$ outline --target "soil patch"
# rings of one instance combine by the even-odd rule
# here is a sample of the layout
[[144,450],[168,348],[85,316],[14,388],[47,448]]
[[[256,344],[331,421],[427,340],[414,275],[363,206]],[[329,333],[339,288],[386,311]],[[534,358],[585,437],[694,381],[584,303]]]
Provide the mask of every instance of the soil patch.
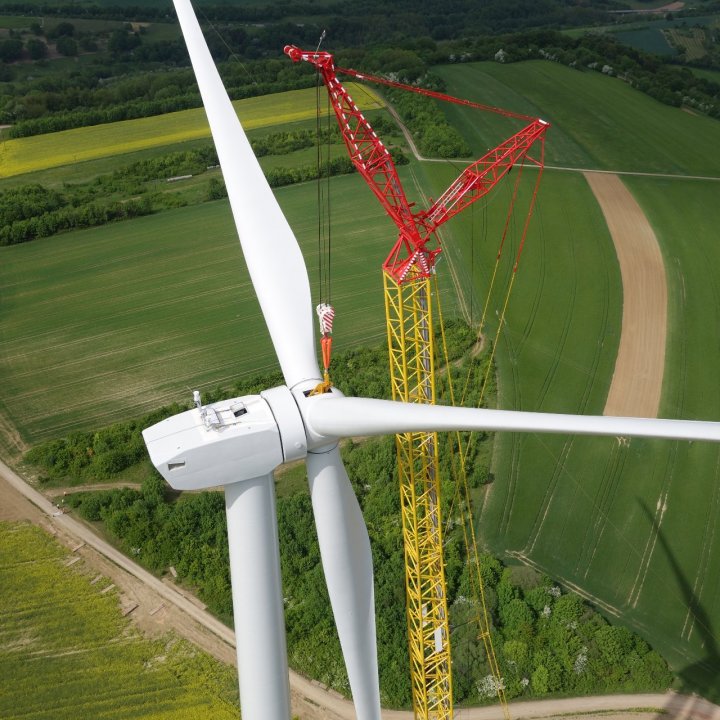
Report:
[[667,286],[663,260],[655,234],[638,203],[616,175],[607,173],[584,172],[585,176],[603,212],[616,250],[621,272],[623,291],[622,327],[617,359],[604,413],[608,415],[646,417],[657,417],[663,380],[667,326]]

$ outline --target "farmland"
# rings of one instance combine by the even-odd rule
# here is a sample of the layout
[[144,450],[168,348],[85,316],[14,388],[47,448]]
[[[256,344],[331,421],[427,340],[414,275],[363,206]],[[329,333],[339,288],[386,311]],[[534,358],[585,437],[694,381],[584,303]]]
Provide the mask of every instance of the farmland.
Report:
[[[0,177],[6,178],[55,167],[73,164],[210,137],[204,109],[198,108],[171,113],[158,117],[150,117],[5,141],[0,147]],[[312,119],[316,116],[315,90],[306,89],[241,100],[234,104],[246,130],[250,130]],[[364,89],[357,93],[359,102],[366,111],[381,107],[381,103],[375,94]]]
[[[710,118],[683,113],[654,101],[617,80],[595,73],[574,71],[554,63],[534,61],[512,64],[484,63],[446,67],[439,71],[457,95],[486,102],[544,118],[553,125],[547,150],[547,163],[551,165],[633,172],[649,172],[720,176],[718,154],[707,149],[717,147],[718,123]],[[464,108],[450,106],[445,112],[463,131],[475,152],[486,152],[488,130],[509,125],[504,119],[474,117]]]
[[[226,203],[219,202],[10,248],[0,253],[3,408],[29,443],[136,414],[198,387],[207,387],[276,365],[236,245]],[[602,608],[636,627],[674,663],[687,689],[713,690],[706,678],[719,667],[711,630],[720,622],[715,579],[719,576],[717,540],[705,545],[704,536],[714,538],[716,450],[698,445],[532,438],[503,437],[495,463],[495,480],[484,507],[482,531],[487,544],[577,586]],[[536,233],[526,249],[497,359],[503,407],[602,413],[619,337],[621,294],[617,265],[604,223],[585,181],[577,174],[547,170],[535,222]],[[481,64],[442,68],[454,94],[543,116],[552,123],[547,162],[563,167],[720,176],[717,122],[659,105],[615,80],[542,62],[513,65]],[[671,297],[670,349],[662,414],[720,417],[717,392],[706,384],[708,354],[718,348],[716,281],[708,272],[719,263],[710,239],[719,222],[716,182],[632,178],[626,181],[649,216],[665,251]],[[339,309],[337,345],[363,344],[383,336],[378,264],[385,254],[393,229],[358,177],[337,178],[333,197],[335,278],[333,300]],[[510,192],[507,182],[494,199],[457,219],[445,234],[447,254],[459,278],[466,305],[477,320],[497,246],[496,231]],[[300,241],[315,279],[315,185],[284,188],[277,195]],[[446,113],[479,154],[507,129],[504,119],[478,119],[453,106]],[[405,169],[402,180],[411,188],[414,173],[431,196],[447,185],[456,169],[430,163]]]
[[235,672],[171,636],[152,641],[141,638],[121,614],[117,595],[108,581],[76,562],[70,565],[69,553],[38,528],[23,524],[0,523],[0,583],[3,587],[0,608],[0,715],[5,719],[96,718],[165,720],[169,719],[190,720],[197,717],[236,718],[237,697]]
[[[245,375],[276,368],[276,362],[241,256],[227,202],[221,200],[109,226],[2,249],[0,267],[3,289],[2,323],[4,339],[0,369],[5,380],[4,407],[28,442],[59,436],[79,427],[92,428],[144,412],[189,394],[188,388],[214,387]],[[337,307],[336,342],[345,347],[378,342],[384,335],[380,264],[394,235],[388,219],[357,176],[338,177],[333,193],[334,233],[334,301]],[[277,195],[304,249],[311,280],[317,278],[315,184],[283,187]],[[358,238],[363,237],[364,251],[375,261],[366,261],[358,255]],[[357,213],[363,217],[362,230],[355,226]]]
[[[718,700],[717,674],[720,663],[714,638],[720,619],[720,548],[715,535],[718,451],[713,445],[567,438],[503,436],[497,446],[494,483],[482,515],[482,534],[493,550],[506,553],[579,589],[608,614],[634,627],[665,654],[680,675],[679,686]],[[498,358],[502,407],[569,412],[602,413],[612,369],[618,330],[619,292],[612,250],[602,232],[603,221],[592,213],[582,178],[563,192],[574,201],[554,208],[552,200],[562,196],[563,179],[547,171],[537,218],[535,248],[528,246]],[[466,90],[472,78],[489,77],[491,90],[499,78],[533,101],[554,124],[548,150],[552,162],[621,169],[720,176],[719,125],[656,105],[617,82],[599,76],[585,87],[576,87],[572,71],[548,64],[537,74],[512,66],[478,65],[466,73],[449,67],[447,76]],[[718,182],[634,176],[624,179],[652,223],[663,251],[670,297],[667,357],[661,416],[717,419],[720,415],[720,394],[709,378],[708,357],[720,345],[718,287],[712,270],[720,261],[714,238],[719,221]],[[558,232],[548,232],[548,220],[556,215],[571,218],[574,209],[579,215]],[[473,287],[483,299],[487,281],[478,273]],[[470,248],[460,240],[466,266]],[[579,121],[570,122],[569,108]]]

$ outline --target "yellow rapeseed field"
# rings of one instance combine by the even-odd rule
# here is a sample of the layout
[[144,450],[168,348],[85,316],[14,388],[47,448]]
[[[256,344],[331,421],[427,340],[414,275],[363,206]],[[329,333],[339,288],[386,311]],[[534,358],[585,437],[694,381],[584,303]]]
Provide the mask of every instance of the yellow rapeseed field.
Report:
[[219,662],[172,633],[151,639],[141,635],[121,612],[115,586],[81,561],[70,564],[69,559],[79,560],[41,529],[27,524],[0,522],[0,627],[3,631],[0,646],[0,716],[5,720],[75,720],[79,718],[122,718],[126,720],[197,720],[201,718],[233,720],[239,717],[235,669]]
[[[0,143],[0,179],[45,169],[202,138],[210,136],[204,110],[200,108],[151,117],[106,124],[5,141]],[[245,129],[249,130],[305,120],[314,118],[316,113],[316,98],[315,89],[310,88],[245,99],[233,103]],[[349,82],[346,86],[363,111],[383,107],[383,101],[371,89]],[[321,102],[321,112],[326,112],[326,104]]]

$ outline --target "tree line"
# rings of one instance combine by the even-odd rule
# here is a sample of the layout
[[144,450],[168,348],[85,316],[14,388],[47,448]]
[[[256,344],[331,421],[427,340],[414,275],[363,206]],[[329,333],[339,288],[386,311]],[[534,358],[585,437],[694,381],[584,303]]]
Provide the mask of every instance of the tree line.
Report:
[[[0,217],[17,215],[16,209],[26,210],[31,206],[24,194],[37,201],[37,207],[49,208],[38,214],[13,220],[6,224],[0,224],[0,246],[14,245],[73,229],[94,227],[119,220],[126,220],[149,214],[152,208],[147,198],[120,201],[92,200],[75,207],[66,196],[44,188],[39,185],[23,185],[17,188],[0,193]],[[11,206],[17,198],[18,209]],[[10,206],[10,212],[3,212]]]
[[[448,158],[469,157],[471,150],[458,131],[450,125],[436,102],[429,98],[405,91],[394,89],[384,89],[385,93],[402,118],[405,124],[410,131],[421,154],[433,157]],[[439,77],[434,84],[440,85]],[[422,86],[432,85],[427,83]]]
[[[26,184],[0,192],[0,246],[12,245],[74,229],[86,228],[137,217],[191,202],[179,190],[175,192],[159,191],[157,182],[180,176],[199,176],[217,167],[218,159],[213,145],[209,143],[194,149],[169,153],[131,163],[108,174],[101,175],[86,183],[66,183],[61,191],[38,184]],[[274,132],[250,141],[257,156],[282,155],[313,146],[318,142],[340,143],[339,130],[323,131],[319,137],[312,130]],[[355,167],[345,154],[320,165],[313,163],[269,169],[266,174],[269,184],[275,187],[353,172]],[[195,198],[198,202],[216,200],[227,196],[224,181],[216,177],[211,177],[204,192]],[[397,164],[407,163],[408,159],[400,150],[392,149],[393,157]]]
[[[228,623],[232,615],[224,502],[221,493],[172,493],[144,456],[140,430],[182,408],[174,405],[135,421],[35,446],[24,458],[42,472],[41,482],[63,482],[122,476],[123,469],[142,462],[148,467],[140,490],[121,489],[69,495],[66,502],[89,521],[101,522],[122,548],[156,573],[164,573],[172,565],[182,582],[194,588],[211,610]],[[496,557],[482,555],[481,568],[492,633],[506,695],[511,699],[587,693],[665,690],[672,680],[666,662],[643,641],[623,627],[610,625],[576,595],[564,591],[545,576],[504,566]],[[342,452],[351,482],[361,504],[371,540],[375,572],[378,647],[383,705],[404,708],[411,703],[404,600],[404,563],[394,442],[391,437],[344,443]],[[281,471],[277,504],[289,655],[292,667],[346,694],[349,689],[322,573],[309,496],[304,490],[284,493]],[[450,507],[455,488],[443,467],[442,511],[448,522],[445,538],[446,578],[450,617],[456,703],[492,703],[498,691],[474,621],[480,609],[470,576],[460,519],[468,511],[461,501]],[[337,357],[332,374],[343,392],[388,397],[390,390],[385,346],[352,351]],[[474,332],[460,321],[448,324],[450,366],[440,365],[440,395],[447,391],[448,373],[475,373],[470,384],[474,387],[490,359],[473,354]],[[207,400],[249,393],[283,382],[278,374],[250,378],[229,389],[207,393]],[[479,439],[485,450],[473,456],[469,463],[486,465],[477,476],[488,480],[487,465],[491,435]]]
[[[41,77],[5,82],[0,90],[0,122],[12,125],[5,132],[8,138],[18,138],[75,128],[152,116],[201,106],[201,99],[192,71],[186,68],[140,73],[134,72],[111,82],[106,81],[114,72],[111,68],[104,70],[91,66],[79,70],[71,75],[58,78]],[[231,64],[221,70],[230,98],[235,100],[315,86],[315,79],[290,63],[275,60],[243,64],[242,70]]]
[[[289,22],[291,5],[272,7],[203,7],[203,11],[216,30],[207,38],[231,97],[235,99],[312,86],[316,77],[310,69],[280,56],[282,47],[288,43],[314,47],[322,29],[326,29],[339,65],[392,74],[403,80],[417,81],[434,65],[450,62],[501,58],[505,63],[535,58],[554,60],[576,68],[610,72],[662,102],[673,105],[686,104],[717,118],[720,84],[674,66],[676,60],[652,55],[624,45],[607,33],[588,33],[575,39],[550,28],[618,22],[618,17],[606,13],[616,5],[612,2],[590,8],[551,0],[477,4],[462,0],[435,12],[432,3],[421,12],[385,6],[373,0],[367,0],[356,14],[340,13],[340,6],[322,6],[322,26],[318,6],[299,4],[307,23]],[[11,65],[0,65],[0,122],[14,126],[6,134],[16,137],[154,115],[201,105],[182,39],[148,40],[141,30],[117,29],[99,42],[75,31],[71,23],[61,21],[48,35],[64,28],[53,40],[97,46],[94,61],[69,73],[56,73],[44,58],[41,45],[50,37],[10,38],[0,43],[0,58],[12,63],[21,52],[38,54],[38,72],[29,77]],[[129,8],[74,7],[69,16],[126,17]],[[720,69],[720,51],[714,50],[695,63]],[[135,20],[143,18],[144,9],[133,8]],[[35,4],[24,9],[31,16],[39,11]],[[263,17],[262,26],[252,25],[251,17]],[[48,14],[58,11],[54,3],[47,3]],[[442,146],[448,142],[444,135],[434,141]],[[146,11],[160,22],[154,8]],[[161,21],[170,21],[169,7]],[[382,20],[372,21],[376,13],[382,13]]]
[[576,39],[556,31],[547,30],[515,34],[494,38],[479,38],[454,56],[455,61],[493,60],[507,63],[533,59],[542,59],[563,64],[581,71],[594,71],[617,77],[638,90],[665,104],[677,107],[684,105],[690,106],[714,118],[720,118],[720,83],[694,74],[688,67],[678,67],[657,56],[624,45],[608,33],[588,33]]

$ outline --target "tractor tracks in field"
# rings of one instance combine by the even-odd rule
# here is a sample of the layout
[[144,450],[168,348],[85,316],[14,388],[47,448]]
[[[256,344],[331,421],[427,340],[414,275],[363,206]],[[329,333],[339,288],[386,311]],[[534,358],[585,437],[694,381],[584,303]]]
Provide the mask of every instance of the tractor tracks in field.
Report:
[[[628,416],[657,416],[664,370],[667,323],[667,285],[663,261],[657,240],[642,210],[616,174],[607,173],[599,174],[586,172],[585,177],[599,204],[606,221],[620,266],[623,290],[622,328],[615,367],[605,407],[605,414]],[[528,554],[532,551],[539,537],[557,486],[559,477],[564,473],[573,439],[569,438],[561,452],[525,549]],[[620,441],[607,465],[593,501],[606,511],[610,508],[613,491],[622,473],[626,451]],[[597,370],[608,322],[609,277],[606,270],[605,285],[605,303],[603,324],[588,383],[578,409],[581,413],[586,409],[591,389]],[[593,557],[607,521],[607,512],[600,512],[594,524],[593,549],[588,548],[589,537],[587,533],[583,546],[583,554],[588,560]]]
[[[524,552],[528,554],[532,552],[542,532],[546,520],[550,513],[550,508],[561,479],[569,477],[575,484],[577,492],[578,484],[566,468],[575,443],[575,437],[568,437],[564,442],[560,453],[556,455],[553,471],[527,540]],[[602,302],[598,338],[589,367],[583,368],[586,378],[580,398],[575,411],[582,414],[587,411],[598,376],[598,369],[602,358],[603,340],[607,332],[610,315],[610,275],[606,264],[602,263],[605,269],[602,277],[603,283]],[[578,290],[577,281],[574,281],[568,303],[559,340],[535,405],[540,410],[546,400],[550,389],[556,381],[564,350],[573,323],[580,321],[574,312],[575,302]],[[573,268],[576,264],[574,246],[570,244]],[[549,454],[553,454],[548,445],[543,441],[543,445]]]
[[[570,482],[574,489],[575,497],[579,493],[587,496],[580,483],[567,466],[577,439],[572,435],[566,439],[556,460],[552,475],[526,543],[525,553],[532,552],[542,532],[558,487],[562,480]],[[576,411],[582,414],[586,413],[591,400],[592,394],[598,380],[598,371],[603,355],[604,343],[610,320],[610,274],[607,262],[603,262],[601,313],[598,326],[598,336],[589,366],[581,369],[587,376]],[[614,496],[614,490],[617,486],[627,450],[619,444],[617,462],[612,462],[606,466],[597,494],[591,501],[597,514],[592,526],[597,532],[601,533],[607,520],[607,512]],[[591,526],[587,527],[582,549],[594,557],[596,545],[589,550],[587,548],[592,536],[587,535]],[[560,360],[559,353],[552,367],[552,377],[546,380],[548,388],[555,377]],[[560,532],[561,538],[572,515],[567,514],[564,518]],[[573,287],[572,305],[574,305],[577,288],[576,282]],[[567,323],[579,320],[568,312]],[[543,442],[546,451],[552,455],[549,445]],[[563,352],[560,346],[558,353]],[[546,399],[543,393],[542,400]]]

